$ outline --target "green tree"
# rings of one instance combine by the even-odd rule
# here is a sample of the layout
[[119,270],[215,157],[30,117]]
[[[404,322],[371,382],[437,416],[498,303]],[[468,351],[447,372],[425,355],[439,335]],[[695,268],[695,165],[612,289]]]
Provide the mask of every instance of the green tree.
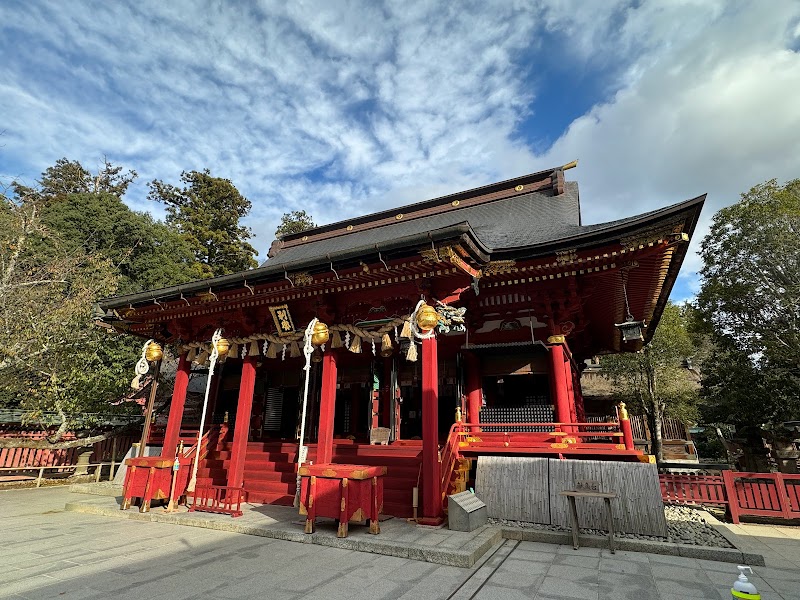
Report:
[[698,385],[685,367],[685,361],[693,355],[695,348],[689,329],[690,308],[677,306],[669,302],[665,307],[657,328],[650,342],[638,352],[604,356],[601,361],[603,373],[610,378],[615,388],[614,397],[629,404],[634,411],[644,411],[653,440],[651,451],[659,461],[663,460],[661,422],[665,415],[677,417],[685,421],[695,419],[698,393]]
[[190,245],[196,260],[196,277],[203,278],[238,272],[259,266],[253,257],[258,253],[248,241],[252,234],[250,228],[240,225],[240,220],[248,214],[252,203],[239,192],[230,180],[213,177],[207,169],[201,172],[193,171],[181,173],[182,188],[156,180],[150,183],[150,192],[148,198],[165,204],[168,224],[176,227]]
[[[79,162],[62,159],[43,173],[35,189],[13,183],[11,196],[0,195],[0,331],[6,341],[0,350],[0,405],[26,410],[28,418],[58,429],[55,436],[46,442],[61,448],[72,443],[59,441],[64,431],[93,427],[91,414],[115,412],[140,413],[137,404],[116,402],[128,393],[132,367],[139,355],[141,343],[128,336],[110,336],[92,325],[91,308],[99,297],[167,286],[191,280],[195,274],[192,250],[178,231],[146,214],[131,211],[120,198],[136,173],[126,173],[106,160],[99,174],[91,175]],[[92,436],[76,443],[92,443]],[[169,384],[159,387],[160,392],[169,388]]]
[[13,188],[17,197],[24,197],[31,201],[47,203],[63,199],[72,194],[111,194],[118,197],[123,196],[129,186],[138,175],[134,170],[123,171],[123,167],[114,165],[105,158],[102,165],[96,174],[92,174],[78,161],[71,161],[66,158],[61,158],[56,161],[55,165],[47,168],[42,174],[35,188],[25,186],[18,182],[14,182]]
[[[117,293],[122,294],[169,286],[189,281],[195,276],[194,257],[188,243],[176,230],[161,222],[155,221],[149,214],[132,211],[117,195],[105,192],[96,194],[84,193],[70,194],[61,201],[43,205],[41,212],[41,221],[52,237],[59,239],[58,252],[81,250],[91,255],[98,254],[110,259],[120,276]],[[48,240],[35,250],[43,257],[56,251]]]
[[709,419],[725,417],[724,421],[743,425],[774,424],[800,417],[800,180],[793,180],[782,186],[772,180],[756,186],[741,196],[739,203],[722,209],[714,216],[709,234],[703,240],[701,250],[704,266],[701,272],[702,284],[697,304],[707,332],[714,344],[714,352],[704,366],[704,414]]
[[316,227],[312,217],[303,210],[298,211],[293,211],[283,214],[280,224],[274,234],[279,237],[304,231]]
[[[111,262],[100,254],[62,250],[57,239],[50,236],[39,217],[39,207],[34,197],[24,197],[13,200],[0,195],[0,327],[3,343],[0,347],[0,403],[26,409],[43,420],[46,414],[55,413],[54,423],[59,425],[53,443],[74,426],[82,413],[109,412],[109,402],[120,398],[126,389],[126,371],[130,370],[132,341],[119,339],[112,343],[97,329],[90,325],[91,306],[98,297],[113,294],[117,288],[117,276]],[[50,243],[56,250],[44,258],[29,251],[37,243]]]

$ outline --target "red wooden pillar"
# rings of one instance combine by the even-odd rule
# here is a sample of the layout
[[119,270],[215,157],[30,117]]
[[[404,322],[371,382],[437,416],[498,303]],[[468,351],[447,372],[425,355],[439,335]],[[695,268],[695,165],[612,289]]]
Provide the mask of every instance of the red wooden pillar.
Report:
[[556,421],[562,423],[570,422],[569,396],[565,371],[565,357],[563,345],[565,342],[564,336],[558,335],[548,337],[548,342],[550,345],[550,371],[551,391],[555,408]]
[[[482,405],[482,382],[480,368],[480,362],[477,356],[470,352],[464,353],[466,374],[465,380],[466,388],[465,390],[467,398],[467,409],[466,422],[477,425],[480,421],[479,415]],[[480,431],[480,428],[474,428],[473,431]]]
[[229,464],[227,486],[238,487],[243,486],[243,476],[250,429],[250,424],[256,375],[257,356],[247,356],[242,362],[242,372],[240,381],[230,465]]
[[187,359],[188,351],[180,355],[174,385],[173,392],[162,451],[162,457],[171,458],[175,457],[178,440],[180,433],[191,368],[191,362]]
[[422,466],[422,486],[423,490],[422,509],[423,521],[441,521],[442,503],[440,484],[440,469],[438,453],[438,355],[436,338],[433,336],[422,341],[422,431],[423,435]]
[[320,412],[317,444],[317,463],[322,464],[332,462],[333,450],[333,436],[337,378],[337,371],[336,354],[332,349],[324,353],[322,364],[322,382],[320,400]]

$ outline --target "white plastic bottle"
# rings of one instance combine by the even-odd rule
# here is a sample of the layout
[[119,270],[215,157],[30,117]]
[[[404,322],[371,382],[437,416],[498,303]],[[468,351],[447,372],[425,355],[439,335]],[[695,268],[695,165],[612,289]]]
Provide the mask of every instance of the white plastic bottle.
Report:
[[745,573],[746,570],[753,574],[752,568],[748,566],[738,565],[739,575],[731,590],[732,598],[744,600],[761,600],[761,597],[756,588],[748,579]]

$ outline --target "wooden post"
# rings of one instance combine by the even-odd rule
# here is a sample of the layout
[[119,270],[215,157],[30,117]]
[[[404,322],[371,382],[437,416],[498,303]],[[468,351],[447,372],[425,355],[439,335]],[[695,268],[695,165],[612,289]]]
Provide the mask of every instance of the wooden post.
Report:
[[574,379],[572,368],[572,363],[568,356],[565,356],[565,360],[563,366],[564,375],[566,382],[568,401],[568,405],[570,416],[570,420],[573,422],[578,422],[577,413],[577,408],[575,400]]
[[563,346],[564,340],[564,336],[557,335],[548,337],[548,342],[550,344],[550,370],[551,390],[555,407],[556,421],[560,423],[570,423],[570,418],[569,401],[564,368],[565,359]]
[[116,453],[118,440],[117,436],[112,438],[111,461],[109,477],[109,481],[113,480],[115,472],[116,460]]
[[146,446],[149,439],[153,409],[156,396],[161,365],[162,360],[158,360],[154,366],[150,393],[145,414],[145,419],[140,446],[139,447],[138,456],[141,457],[145,452]]
[[320,398],[320,411],[317,444],[317,463],[322,464],[332,462],[333,454],[333,436],[337,379],[337,366],[335,350],[324,352],[322,364],[322,382]]
[[235,423],[231,457],[228,473],[227,486],[232,487],[243,487],[243,476],[250,428],[250,424],[256,375],[256,366],[257,356],[248,356],[243,360],[239,391],[236,419]]
[[621,410],[620,417],[620,421],[621,431],[623,434],[624,445],[626,450],[634,450],[635,448],[631,425],[630,421],[628,418],[627,411],[624,411],[624,418]]
[[739,524],[740,520],[739,515],[739,507],[738,496],[736,492],[735,479],[732,471],[723,469],[722,474],[726,496],[728,501],[728,507],[732,520],[734,524]]
[[441,520],[443,506],[440,487],[440,467],[438,453],[438,362],[437,339],[433,336],[422,341],[422,423],[423,437],[422,464],[422,482],[423,492],[422,511],[423,521],[437,522]]
[[[480,418],[479,414],[482,406],[482,384],[480,368],[480,362],[477,356],[470,352],[465,352],[466,382],[467,410],[466,421],[475,425],[480,422]],[[481,431],[480,427],[476,427],[471,430],[476,433]]]
[[167,426],[161,456],[163,457],[174,458],[180,432],[183,416],[186,397],[191,369],[191,362],[187,360],[188,352],[184,352],[180,357],[175,379]]

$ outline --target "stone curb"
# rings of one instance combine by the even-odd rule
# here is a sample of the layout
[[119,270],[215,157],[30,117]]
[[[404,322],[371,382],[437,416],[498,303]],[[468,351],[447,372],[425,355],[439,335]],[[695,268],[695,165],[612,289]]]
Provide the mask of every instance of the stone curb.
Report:
[[288,531],[281,529],[237,522],[233,519],[227,521],[208,519],[201,516],[190,516],[186,513],[175,514],[147,513],[140,513],[136,511],[122,511],[118,509],[79,502],[70,502],[65,505],[65,510],[69,511],[124,519],[155,522],[197,527],[257,536],[301,543],[309,543],[330,547],[378,554],[464,568],[472,567],[491,547],[501,540],[501,532],[496,528],[487,526],[478,534],[458,549],[444,548],[370,537],[356,537],[338,538],[333,535],[320,533],[308,534],[298,531]]
[[756,552],[748,552],[748,542],[740,536],[735,533],[724,523],[720,521],[712,514],[702,509],[698,509],[703,515],[707,522],[711,526],[731,544],[742,553],[742,564],[753,566],[766,566],[764,556]]
[[[356,537],[341,538],[319,532],[309,535],[302,532],[225,520],[208,519],[193,513],[166,514],[153,512],[142,513],[81,502],[68,502],[64,510],[116,518],[164,523],[204,528],[302,543],[311,543],[323,546],[378,554],[470,569],[492,546],[504,539],[549,543],[559,545],[572,545],[571,533],[503,526],[499,527],[488,526],[458,549],[444,548],[370,537]],[[745,546],[740,537],[729,530],[711,515],[707,515],[708,522],[724,536],[736,548],[720,548],[624,538],[615,538],[615,547],[620,550],[650,553],[757,566],[766,566],[762,554],[743,551],[740,547]],[[608,548],[607,536],[581,534],[579,540],[582,547]]]
[[111,483],[76,483],[70,485],[69,492],[74,493],[92,495],[115,497],[122,496],[124,486]]
[[[737,548],[720,548],[624,538],[615,538],[615,548],[620,550],[677,556],[723,562],[761,566],[765,565],[763,555],[744,552],[737,547],[738,540],[729,539],[729,531],[725,538]],[[572,545],[571,534],[553,531],[510,527],[504,526],[502,530],[502,537],[509,539],[565,545]],[[585,547],[602,548],[608,548],[608,537],[580,534],[579,539],[580,545]]]

